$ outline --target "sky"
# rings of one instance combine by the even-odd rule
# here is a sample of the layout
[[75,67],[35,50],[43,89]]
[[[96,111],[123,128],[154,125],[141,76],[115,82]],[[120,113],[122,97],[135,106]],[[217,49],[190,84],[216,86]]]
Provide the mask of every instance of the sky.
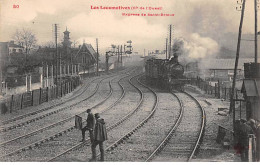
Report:
[[[236,0],[0,0],[0,41],[10,41],[16,29],[20,29],[24,28],[32,30],[36,35],[39,45],[54,41],[53,25],[58,23],[59,31],[59,42],[61,42],[63,37],[63,33],[67,27],[70,32],[71,41],[77,46],[84,42],[92,44],[95,49],[97,37],[99,40],[99,47],[102,54],[108,50],[111,44],[120,45],[125,44],[127,40],[132,40],[134,50],[143,53],[144,49],[148,50],[165,49],[165,40],[169,34],[169,24],[174,25],[173,35],[173,39],[181,38],[188,42],[187,49],[197,51],[192,56],[199,57],[210,56],[217,53],[222,45],[228,45],[234,49],[236,48],[237,38],[226,37],[231,33],[237,36],[241,13],[241,11],[237,11],[235,7],[239,7]],[[243,30],[243,34],[254,33],[254,0],[246,0],[245,16]],[[135,10],[113,10],[91,9],[91,6],[102,7],[124,6],[125,7],[139,7]],[[174,14],[174,16],[122,16],[122,13],[150,13],[152,14],[157,13]],[[140,7],[161,7],[162,10],[140,10]],[[13,5],[19,5],[19,8],[13,8]]]

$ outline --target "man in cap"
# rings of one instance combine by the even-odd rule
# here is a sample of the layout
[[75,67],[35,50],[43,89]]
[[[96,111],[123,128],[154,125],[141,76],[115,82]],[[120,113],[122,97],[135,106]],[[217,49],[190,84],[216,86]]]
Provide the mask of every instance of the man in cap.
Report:
[[88,112],[87,121],[86,119],[87,123],[87,124],[82,130],[82,138],[81,142],[85,141],[85,134],[86,130],[89,130],[89,134],[91,142],[92,144],[93,142],[93,131],[95,124],[95,120],[94,116],[91,112],[91,109],[87,109],[87,114]]
[[105,119],[100,118],[99,114],[97,112],[95,115],[96,122],[94,132],[94,142],[93,142],[91,147],[92,151],[92,157],[91,161],[96,161],[96,146],[99,145],[100,152],[101,156],[101,161],[104,161],[104,148],[103,143],[106,139],[107,141],[107,135],[106,126],[104,120]]

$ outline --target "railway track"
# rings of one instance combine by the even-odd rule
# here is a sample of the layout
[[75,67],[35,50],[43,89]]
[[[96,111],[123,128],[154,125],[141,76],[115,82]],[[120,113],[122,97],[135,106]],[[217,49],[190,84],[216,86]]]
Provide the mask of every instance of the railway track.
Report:
[[[97,79],[99,79],[97,78],[95,79],[94,79],[90,82],[85,84],[85,86],[84,86],[82,91],[78,94],[77,93],[71,97],[67,100],[63,101],[64,102],[59,103],[46,107],[45,107],[33,112],[31,112],[17,116],[10,119],[5,120],[0,122],[0,127],[2,127],[2,126],[18,120],[20,120],[27,117],[38,114],[39,113],[40,113],[53,108],[61,105],[68,102],[73,100],[77,97],[78,97],[84,93],[88,88],[90,83],[91,83]],[[11,130],[7,128],[1,128],[0,131],[1,132],[8,130]],[[22,125],[23,124],[19,125],[22,126]],[[77,92],[79,92],[78,90]]]
[[162,141],[156,148],[149,156],[145,161],[148,162],[146,161],[151,161],[156,155],[157,154],[166,146],[168,142],[172,137],[174,133],[178,127],[183,117],[184,111],[184,109],[182,101],[173,93],[174,98],[175,96],[178,101],[180,108],[180,112],[176,121],[166,136]]
[[[4,135],[2,135],[2,139],[9,139],[8,141],[5,141],[5,142],[0,142],[0,146],[5,145],[5,144],[13,141],[16,140],[33,135],[33,134],[40,132],[40,131],[44,131],[45,130],[56,126],[56,125],[58,125],[58,124],[63,124],[64,122],[66,122],[72,119],[71,117],[67,117],[65,119],[63,119],[55,123],[52,124],[50,124],[46,126],[41,128],[39,128],[37,130],[33,131],[30,132],[30,133],[26,133],[26,135],[23,135],[24,134],[24,132],[28,132],[26,130],[29,130],[29,131],[32,130],[30,128],[29,129],[26,127],[24,129],[26,129],[25,131],[22,131],[22,129],[21,130],[18,130],[19,132],[16,131],[15,134],[16,134],[16,136],[19,136],[15,138],[12,139],[10,139],[11,136],[13,136],[14,132],[10,132],[10,133],[5,132]],[[88,100],[93,97],[97,92],[102,81],[108,78],[107,77],[102,79],[101,79],[101,81],[98,82],[94,90],[91,95],[88,96],[88,97],[80,101],[79,103],[76,104],[73,104],[73,106],[71,105],[67,107],[65,107],[63,109],[59,109],[56,111],[49,112],[53,114],[56,114],[56,116],[59,115],[57,113],[61,112],[59,110],[70,110],[74,106],[78,105],[79,103],[83,103],[84,101]],[[46,114],[41,115],[41,116],[25,121],[23,123],[27,123],[28,122],[28,124],[33,120],[37,121],[37,120],[42,119],[45,117],[49,116],[50,117],[50,115],[48,115],[46,116]],[[59,117],[58,118],[55,117],[54,119],[56,120],[59,119]],[[23,134],[19,134],[19,132],[22,132]],[[35,123],[35,124],[38,124],[38,123]],[[7,137],[7,138],[4,138],[4,137]],[[48,112],[47,114],[49,114]],[[35,129],[35,127],[33,129]]]
[[[28,149],[32,149],[35,146],[39,146],[41,144],[50,140],[52,140],[60,136],[64,133],[68,132],[74,129],[74,126],[67,128],[46,138],[44,138],[35,142],[25,146],[25,147],[20,148],[14,151],[10,152],[6,154],[1,157],[2,158],[12,155],[21,151],[24,151]],[[104,100],[92,107],[93,108],[95,108],[102,104],[110,97],[112,93],[111,82],[113,80],[110,80],[109,84],[110,88],[110,92],[109,93]],[[122,95],[120,98],[122,98],[124,94],[124,91]],[[71,117],[74,118],[74,117],[75,116]],[[125,75],[124,77],[126,77]],[[78,115],[80,115],[79,113]]]
[[[163,140],[149,156],[145,161],[191,161],[194,156],[199,149],[200,144],[202,141],[206,123],[206,115],[204,110],[201,106],[199,102],[194,97],[187,93],[183,92],[184,93],[173,93],[178,100],[181,108],[180,114],[176,122],[171,129],[167,135]],[[187,97],[194,102],[193,106],[190,105],[189,109],[184,107],[184,106],[188,107],[187,102],[188,104]],[[197,112],[192,112],[194,107],[196,106]],[[186,102],[182,101],[186,98]],[[195,119],[193,118],[195,114]],[[175,135],[175,137],[171,136]]]
[[[131,82],[132,79],[136,77],[135,75],[128,80],[131,85],[139,92],[141,96],[139,102],[138,100],[137,106],[120,120],[113,124],[109,126],[108,126],[107,130],[108,132],[115,128],[125,121],[126,120],[137,111],[137,110],[143,101],[143,96],[142,91]],[[58,158],[70,152],[71,151],[75,150],[81,147],[81,148],[85,145],[89,145],[90,143],[90,138],[89,138],[83,143],[79,143],[64,151],[60,153],[48,160],[49,161],[53,161]],[[123,97],[119,97],[121,98],[111,106],[104,110],[101,114],[105,112],[115,106]],[[139,76],[138,74],[137,76]],[[123,86],[122,87],[123,89]],[[125,91],[124,92],[125,94]]]
[[[70,109],[87,100],[93,96],[97,90],[97,88],[100,86],[96,86],[95,90],[93,95],[89,96],[84,99],[82,99],[76,103],[65,105],[65,103],[54,105],[50,110],[49,107],[46,109],[42,109],[34,113],[30,113],[26,114],[21,117],[15,118],[14,119],[18,120],[18,121],[24,118],[26,118],[22,121],[15,123],[7,125],[6,126],[5,128],[0,129],[0,133],[2,132],[6,132],[11,130],[17,128],[27,125],[45,118],[63,111]],[[86,92],[87,88],[89,88],[90,84],[99,79],[100,78],[96,78],[90,82],[80,94],[72,98],[73,99],[75,99],[77,97],[83,97],[83,93]],[[57,108],[59,109],[53,110],[53,109],[58,107],[59,106],[63,105],[64,104],[65,107]],[[103,81],[104,79],[109,78],[109,76],[104,78],[100,81]],[[26,117],[29,117],[32,116],[31,118],[27,119]],[[39,114],[39,115],[36,114],[40,113]],[[42,115],[41,113],[42,111]]]
[[[151,119],[155,112],[158,104],[158,97],[155,91],[141,82],[137,79],[138,83],[142,86],[146,88],[154,95],[155,99],[154,103],[151,110],[147,116],[132,129],[126,133],[113,143],[106,148],[105,151],[106,152],[112,151],[113,150],[121,144],[125,142],[128,139],[136,132],[146,124],[144,123],[147,123],[149,119]],[[99,155],[98,153],[97,158]]]
[[[177,118],[172,127],[167,134],[167,135],[151,154],[152,149],[150,151],[149,148],[154,148],[150,144],[157,144],[156,140],[160,139],[162,137],[152,137],[157,130],[149,131],[149,129],[153,129],[153,124],[157,124],[156,119],[153,119],[153,123],[149,121],[146,125],[148,125],[145,132],[143,128],[139,131],[137,131],[137,128],[141,128],[144,122],[142,122],[134,129],[126,134],[110,146],[105,149],[113,155],[114,159],[109,158],[108,161],[126,161],[128,160],[133,161],[144,160],[141,158],[146,158],[145,161],[151,161],[155,157],[160,157],[160,151],[162,151],[167,144],[172,145],[178,144],[180,141],[181,145],[178,149],[175,145],[171,150],[168,149],[166,153],[170,153],[169,154],[170,159],[164,160],[165,156],[158,161],[190,161],[198,150],[202,139],[206,121],[205,113],[198,101],[187,93],[177,93],[176,96],[173,92],[173,94],[177,99],[180,106],[180,112]],[[171,143],[171,138],[174,134],[176,136],[182,135],[178,139]],[[176,132],[175,132],[180,124],[181,131]],[[190,110],[191,112],[194,108],[198,109],[193,113],[189,113]],[[117,151],[113,151],[117,147],[123,143]],[[186,131],[187,127],[195,130]],[[177,158],[172,157],[173,153]],[[129,138],[134,134],[134,138]],[[191,101],[192,100],[193,104],[189,105]],[[150,154],[146,157],[148,151]],[[150,136],[146,138],[144,135]],[[199,125],[195,128],[194,125]],[[131,156],[136,157],[131,159]],[[162,131],[160,135],[164,134]],[[199,113],[201,115],[195,115]],[[184,137],[188,137],[188,140]],[[182,122],[183,117],[184,121]],[[139,159],[135,158],[139,157]],[[185,113],[184,108],[186,111]]]
[[[16,119],[12,121],[18,121],[25,118],[29,117],[30,118],[29,119],[15,123],[7,124],[7,125],[5,128],[3,124],[1,130],[0,128],[0,133],[2,132],[6,132],[26,125],[37,121],[45,118],[45,117],[53,115],[58,113],[69,109],[74,107],[83,102],[87,100],[93,96],[97,90],[99,86],[99,84],[97,85],[95,89],[94,94],[88,97],[77,102],[75,102],[66,106],[65,104],[66,102],[61,103],[42,109],[38,111],[35,111],[35,113],[31,113],[23,115],[21,116],[23,117],[14,118]],[[68,100],[71,101],[76,99],[74,98],[81,97],[82,97],[84,93],[89,88],[90,84],[94,82],[96,80],[98,80],[98,77],[90,82],[80,94]],[[53,109],[61,105],[65,105],[65,107],[57,108],[59,109],[53,110]],[[107,78],[103,78],[101,81],[105,79]],[[31,119],[30,117],[31,115],[32,117]],[[44,113],[42,114],[39,113]],[[39,115],[37,116],[38,113]],[[35,117],[36,115],[37,117]]]
[[[188,139],[191,141],[187,141],[182,137],[185,141],[181,141],[182,144],[186,146],[184,150],[177,149],[176,146],[174,148],[177,150],[172,150],[174,154],[173,155],[178,157],[175,159],[179,161],[184,159],[190,161],[198,149],[203,136],[204,128],[201,128],[197,134],[197,139]],[[180,105],[182,110],[178,118],[178,121],[169,132],[166,137],[163,141],[156,149],[157,150],[153,155],[149,157],[146,161],[156,161],[157,159],[167,146],[175,143],[170,141],[173,139],[171,137],[177,133],[178,133],[178,129],[182,124],[182,119],[186,117],[184,112],[186,112],[185,105],[187,101],[184,104],[180,101]],[[137,132],[137,130],[144,126],[147,121],[154,115],[158,103],[158,99],[155,92],[150,88],[138,81],[143,87],[144,87],[149,89],[155,96],[156,100],[151,111],[148,116],[144,119],[132,129],[122,136],[112,144],[107,147],[105,151],[113,151],[117,147],[128,139]],[[9,156],[18,152],[22,152],[28,149],[32,149],[35,147],[40,147],[41,144],[46,142],[53,141],[53,143],[57,143],[56,138],[65,134],[73,130],[75,127],[70,127],[69,129],[63,130],[56,134],[48,137],[49,138],[42,139],[36,143],[25,147],[20,150],[13,153],[5,156]],[[50,161],[56,161],[60,157],[72,151],[87,145],[90,143],[88,138],[87,141],[83,143],[75,142],[77,144],[70,147],[60,149],[61,152],[57,154],[58,153],[55,151],[52,153],[56,155],[43,160],[45,161],[47,160]],[[137,108],[135,108],[135,110],[130,112],[118,121],[108,127],[108,132],[109,132],[126,121],[128,119],[135,113]],[[113,107],[120,102],[120,100],[124,97],[125,91],[121,90],[123,91],[120,98],[114,103],[110,106],[106,108],[103,112],[105,112]],[[186,94],[180,93],[176,93],[176,96],[181,98],[178,100],[186,100],[189,98],[193,100],[191,97]],[[202,121],[201,127],[205,127],[205,112],[202,113]],[[141,95],[140,100],[143,100],[144,98],[143,94],[139,94]],[[139,101],[137,107],[141,105],[143,101]],[[184,136],[190,136],[186,131]],[[186,150],[187,147],[188,146],[193,149]],[[133,76],[129,82],[133,84],[132,82]],[[199,110],[199,107],[203,110],[199,105],[197,105]],[[193,103],[193,107],[197,107]],[[185,153],[187,152],[189,151],[189,154]],[[56,150],[54,147],[53,150]],[[122,88],[123,89],[123,85]]]
[[[122,128],[123,129],[132,130],[137,123],[140,123],[141,127],[137,130],[127,132],[127,137],[121,138],[122,134],[118,141],[120,143],[121,139],[122,146],[115,143],[116,147],[114,148],[112,147],[105,155],[105,160],[110,161],[122,161],[126,162],[131,161],[144,161],[148,155],[160,141],[168,131],[171,127],[175,121],[178,115],[178,103],[175,97],[170,94],[160,90],[154,90],[158,98],[158,103],[156,110],[150,119],[142,126],[142,120],[135,120],[131,123],[125,124],[121,129],[117,129],[114,133],[119,132],[123,132]],[[144,104],[142,107],[143,111],[134,116],[139,116],[144,115],[148,116],[153,112],[149,110],[149,115],[147,115],[148,109],[153,109],[154,107]],[[153,99],[153,100],[150,99],[145,101],[148,102],[152,105],[157,100]],[[125,125],[131,125],[134,126],[130,129]],[[110,144],[112,140],[108,139],[106,143]],[[150,98],[153,97],[150,93]],[[132,132],[133,134],[129,136]],[[118,136],[113,135],[114,137]]]
[[[2,143],[0,144],[1,146],[5,145],[10,144],[10,142],[16,141],[22,138],[26,138],[33,135],[38,133],[56,126],[59,124],[63,124],[61,127],[61,128],[65,125],[63,123],[68,121],[74,119],[74,115],[73,117],[70,117],[58,122],[45,127],[32,132],[23,136],[18,137]],[[16,153],[19,151],[22,151],[26,149],[30,149],[32,146],[32,144],[29,144],[24,147],[18,149],[14,151],[8,153],[2,156],[3,157]],[[112,94],[111,83],[112,80],[109,81],[110,91],[108,95],[107,95],[105,99],[104,99],[100,102],[94,106],[91,108],[93,108],[97,107],[105,102],[111,95]],[[33,145],[38,146],[36,145],[40,145],[39,144],[49,140],[48,138],[44,138],[44,139],[34,142]],[[56,133],[52,136],[50,136],[50,140],[51,139],[54,137],[56,137],[62,134],[61,133],[60,131],[58,134]],[[65,132],[71,130],[71,128],[70,129],[66,129],[62,132]],[[85,112],[81,112],[83,113],[79,113],[78,115],[80,115]],[[95,92],[96,94],[96,91]],[[73,125],[73,122],[72,123]]]
[[[136,125],[136,122],[133,130],[131,127],[130,131],[126,131],[128,132],[122,136],[119,140],[115,140],[115,142],[113,142],[113,144],[106,148],[106,151],[109,151],[114,149],[115,148],[125,140],[128,138],[135,132],[145,124],[153,115],[155,111],[158,101],[155,91],[153,94],[152,89],[151,89],[147,87],[143,84],[138,81],[141,85],[143,87],[149,90],[155,98],[154,99],[154,103],[152,106],[151,111],[147,112],[149,114],[144,117],[143,118],[140,123]],[[136,107],[129,113],[123,117],[118,121],[107,128],[109,133],[110,132],[115,128],[123,123],[124,123],[125,126],[125,122],[122,121],[125,121],[137,111],[137,109],[139,109],[143,102],[144,97],[142,96],[141,97]],[[77,147],[77,150],[73,150],[77,152],[77,154],[80,153],[85,155],[86,148],[84,148],[84,151],[80,150],[79,151]],[[68,150],[61,154],[59,156],[63,155],[76,148],[71,148],[73,149]],[[53,157],[55,158],[50,159],[50,161],[53,161],[58,158],[57,157]],[[143,95],[143,90],[142,92],[139,88],[140,94],[141,95]],[[137,113],[135,116],[135,120],[138,115]],[[71,158],[71,153],[70,155],[70,160]],[[82,147],[82,146],[83,145],[79,146]],[[121,127],[124,128],[126,127]],[[66,157],[65,155],[64,157]]]
[[[83,101],[77,102],[75,103],[75,98],[82,96],[87,90],[89,88],[90,84],[94,82],[96,80],[100,78],[98,77],[88,82],[90,83],[86,83],[82,90],[77,90],[75,95],[64,101],[47,107],[42,108],[33,112],[31,112],[17,116],[13,118],[5,120],[0,122],[0,132],[5,132],[9,130],[15,129],[15,128],[23,126],[29,123],[34,122],[47,116],[49,116],[56,113],[64,110],[68,108],[69,106],[68,106],[64,108],[61,108],[57,110],[46,114],[38,117],[34,119],[30,120],[28,120],[25,122],[16,123],[16,124],[6,127],[3,126],[8,124],[22,119],[28,117],[38,114],[62,105],[71,101],[73,101],[74,103],[70,105],[70,107],[72,107]],[[124,70],[120,72],[125,72]],[[76,93],[80,92],[79,93],[79,94]],[[112,71],[111,73],[113,73]]]

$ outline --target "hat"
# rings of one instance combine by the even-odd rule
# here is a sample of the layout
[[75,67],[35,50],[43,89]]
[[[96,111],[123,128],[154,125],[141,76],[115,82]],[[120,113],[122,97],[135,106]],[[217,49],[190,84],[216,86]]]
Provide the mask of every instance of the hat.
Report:
[[87,112],[90,112],[91,110],[92,109],[87,109]]
[[99,113],[96,113],[95,116],[97,118],[101,117],[100,116]]

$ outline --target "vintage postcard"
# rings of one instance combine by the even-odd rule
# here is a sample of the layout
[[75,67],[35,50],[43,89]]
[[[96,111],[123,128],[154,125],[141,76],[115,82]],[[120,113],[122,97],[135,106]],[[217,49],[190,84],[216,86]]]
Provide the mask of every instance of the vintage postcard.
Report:
[[154,162],[258,162],[260,158],[260,65],[258,36],[260,33],[258,16],[259,0],[92,0],[0,0],[0,162]]

